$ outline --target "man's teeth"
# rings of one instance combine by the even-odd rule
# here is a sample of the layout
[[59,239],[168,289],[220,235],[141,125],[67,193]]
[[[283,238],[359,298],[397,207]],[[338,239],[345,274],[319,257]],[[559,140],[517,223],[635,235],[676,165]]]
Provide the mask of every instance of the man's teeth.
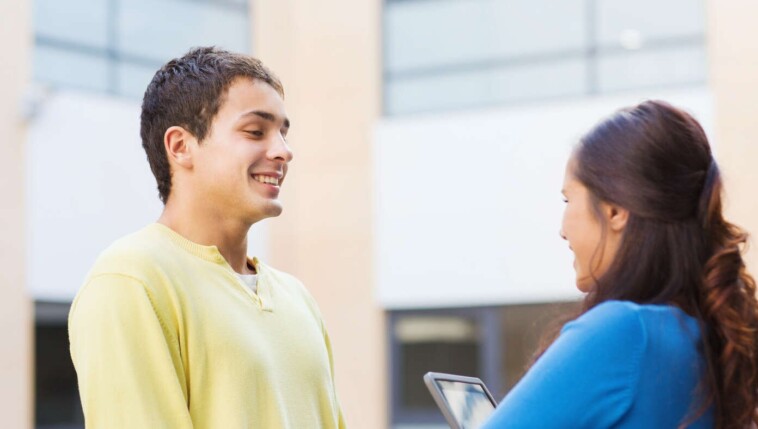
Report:
[[270,184],[278,186],[279,184],[279,179],[273,177],[262,175],[253,175],[254,180],[255,180],[262,183]]

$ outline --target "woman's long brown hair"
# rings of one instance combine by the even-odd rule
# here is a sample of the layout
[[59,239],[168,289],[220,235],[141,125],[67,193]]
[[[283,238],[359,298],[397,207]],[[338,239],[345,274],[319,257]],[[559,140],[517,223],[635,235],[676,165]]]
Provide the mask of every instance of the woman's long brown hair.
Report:
[[691,423],[713,405],[716,427],[720,429],[745,428],[758,423],[758,307],[755,281],[746,271],[742,255],[748,236],[746,232],[725,220],[722,214],[722,180],[705,133],[697,121],[687,113],[662,101],[648,101],[631,108],[623,109],[601,122],[582,138],[574,154],[574,176],[589,189],[595,203],[602,201],[629,209],[629,217],[620,246],[608,270],[595,280],[595,284],[583,302],[582,313],[607,300],[627,300],[642,304],[674,304],[699,320],[702,334],[702,348],[707,368],[700,386],[705,392],[703,403],[693,404],[693,412],[681,425]]

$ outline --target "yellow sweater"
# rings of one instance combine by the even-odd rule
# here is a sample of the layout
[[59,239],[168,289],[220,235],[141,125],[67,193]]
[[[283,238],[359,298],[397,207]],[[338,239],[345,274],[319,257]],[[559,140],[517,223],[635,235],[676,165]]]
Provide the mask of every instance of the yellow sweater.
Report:
[[330,343],[316,304],[300,282],[291,276],[268,267],[256,259],[251,260],[258,273],[258,294],[245,288],[215,246],[202,246],[189,241],[163,225],[152,224],[140,231],[117,241],[100,256],[74,301],[69,318],[71,354],[76,369],[87,428],[172,429],[196,428],[221,429],[262,428],[345,428],[335,392]]

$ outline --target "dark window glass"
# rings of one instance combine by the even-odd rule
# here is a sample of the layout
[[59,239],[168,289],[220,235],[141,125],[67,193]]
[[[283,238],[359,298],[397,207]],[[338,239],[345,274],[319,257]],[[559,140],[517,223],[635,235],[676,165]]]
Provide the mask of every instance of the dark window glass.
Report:
[[66,322],[69,305],[54,303],[36,303],[35,343],[35,428],[40,429],[79,429],[84,428],[82,411],[78,391],[76,374],[70,357],[68,335]]
[[[401,393],[401,406],[410,409],[434,409],[435,405],[425,385],[422,381],[424,374],[430,371],[475,376],[481,376],[480,365],[480,353],[476,323],[463,318],[443,317],[411,317],[400,319],[395,327],[398,334]],[[454,332],[450,332],[451,327]]]

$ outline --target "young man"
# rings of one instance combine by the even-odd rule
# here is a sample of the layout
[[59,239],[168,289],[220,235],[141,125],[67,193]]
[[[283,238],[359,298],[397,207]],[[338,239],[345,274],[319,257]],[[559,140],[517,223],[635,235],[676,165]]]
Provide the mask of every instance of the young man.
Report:
[[142,107],[141,138],[165,208],[158,222],[117,241],[99,257],[72,306],[69,322],[72,358],[76,368],[87,428],[213,429],[262,428],[345,428],[336,396],[330,342],[315,302],[298,280],[246,255],[248,230],[256,222],[282,213],[279,195],[292,154],[285,139],[289,126],[283,103],[283,89],[277,78],[256,59],[212,48],[197,48],[160,68],[147,88]]

